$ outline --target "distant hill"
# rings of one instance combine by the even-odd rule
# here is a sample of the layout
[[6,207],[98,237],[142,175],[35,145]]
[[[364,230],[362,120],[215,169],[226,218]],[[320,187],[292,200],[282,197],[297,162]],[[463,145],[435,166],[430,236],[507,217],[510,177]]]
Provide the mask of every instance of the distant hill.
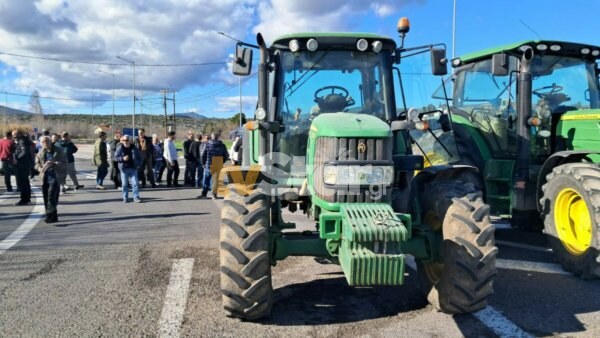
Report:
[[25,111],[8,107],[0,105],[0,115],[5,113],[6,111],[6,114],[11,116],[26,115],[32,115],[32,113]]
[[178,112],[177,117],[186,117],[196,119],[194,118],[201,119],[205,119],[209,118],[203,115],[191,112],[188,113],[179,113]]

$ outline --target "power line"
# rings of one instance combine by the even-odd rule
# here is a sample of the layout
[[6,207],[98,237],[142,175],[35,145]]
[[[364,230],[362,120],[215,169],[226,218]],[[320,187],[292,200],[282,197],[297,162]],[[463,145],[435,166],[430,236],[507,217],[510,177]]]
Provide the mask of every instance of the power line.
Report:
[[[11,53],[4,52],[0,52],[0,55],[4,55],[16,57],[49,61],[70,63],[83,64],[99,65],[112,66],[128,66],[128,64],[120,63],[108,63],[89,61],[79,61],[64,59],[26,55]],[[218,62],[191,63],[164,64],[137,64],[136,62],[136,67],[176,67],[199,66],[221,65],[229,63],[224,61]]]

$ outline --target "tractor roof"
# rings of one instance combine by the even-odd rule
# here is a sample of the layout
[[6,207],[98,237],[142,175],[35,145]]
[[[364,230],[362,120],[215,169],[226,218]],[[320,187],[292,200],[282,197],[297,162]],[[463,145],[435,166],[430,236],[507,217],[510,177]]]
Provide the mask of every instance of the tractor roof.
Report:
[[[522,52],[519,48],[526,45],[531,46],[537,54],[541,53],[545,54],[556,55],[580,57],[594,59],[600,58],[600,54],[592,57],[592,52],[596,50],[600,52],[600,46],[570,42],[550,40],[530,40],[501,46],[490,48],[460,56],[461,63],[469,63],[471,62],[489,58],[494,54],[502,53],[515,54],[521,54]],[[547,49],[542,51],[537,48],[538,45],[546,45]],[[580,51],[584,48],[588,48],[588,54],[583,55]],[[555,45],[560,46],[560,50],[555,51],[550,48]]]
[[289,41],[296,39],[302,47],[308,40],[312,38],[316,39],[319,44],[320,48],[324,47],[336,49],[355,49],[356,44],[359,39],[365,39],[370,43],[378,40],[382,42],[384,50],[392,50],[396,48],[396,44],[394,40],[388,37],[371,33],[349,32],[305,32],[301,33],[295,33],[281,36],[275,39],[271,47],[279,49],[289,49]]

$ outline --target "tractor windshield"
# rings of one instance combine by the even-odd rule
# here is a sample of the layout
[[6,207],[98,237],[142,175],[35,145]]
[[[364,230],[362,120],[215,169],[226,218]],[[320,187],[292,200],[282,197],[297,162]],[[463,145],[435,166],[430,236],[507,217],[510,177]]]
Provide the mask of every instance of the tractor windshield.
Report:
[[385,94],[388,87],[390,71],[388,69],[389,56],[386,52],[378,53],[326,50],[322,51],[300,53],[282,52],[280,59],[283,93],[279,111],[283,120],[290,121],[302,121],[311,120],[320,114],[342,112],[368,114],[387,120],[391,119],[390,108]]
[[[532,61],[533,89],[533,109],[541,112],[547,108],[551,109],[549,113],[563,112],[567,110],[599,108],[598,82],[595,75],[595,64],[578,58],[549,55],[542,56],[536,55]],[[494,117],[508,116],[515,113],[516,96],[516,74],[511,72],[517,70],[517,58],[511,56],[509,66],[511,74],[502,76],[494,76],[491,72],[491,59],[478,62],[466,66],[458,70],[456,80],[457,84],[453,99],[454,106],[466,112]]]
[[[520,60],[515,56],[509,56],[509,71],[507,75],[492,75],[492,60],[488,59],[465,65],[457,70],[452,103],[456,113],[465,115],[477,128],[481,130],[493,152],[499,154],[514,154],[516,150],[515,124],[517,112],[517,74]],[[542,122],[537,131],[540,135],[549,135],[553,119],[568,111],[600,107],[599,102],[598,82],[595,71],[595,63],[579,58],[547,54],[545,55],[536,55],[531,62],[532,82],[532,111],[523,113],[540,118]]]

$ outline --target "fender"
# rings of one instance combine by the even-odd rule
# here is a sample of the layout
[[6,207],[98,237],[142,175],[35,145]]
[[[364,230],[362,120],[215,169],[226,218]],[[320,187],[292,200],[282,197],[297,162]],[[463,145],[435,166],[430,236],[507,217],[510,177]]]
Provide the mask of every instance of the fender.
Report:
[[546,177],[553,169],[555,167],[567,163],[581,162],[583,158],[591,154],[600,154],[599,151],[584,150],[580,151],[563,151],[557,152],[551,155],[544,163],[539,173],[537,181],[536,190],[536,194],[537,208],[538,212],[542,212],[542,207],[540,201],[543,196],[542,186],[547,182]]
[[459,176],[464,173],[471,173],[476,175],[480,175],[479,169],[476,167],[468,165],[441,165],[437,166],[431,166],[424,169],[420,171],[418,175],[414,177],[412,185],[413,189],[418,189],[415,191],[421,191],[423,184],[437,178],[451,179]]

